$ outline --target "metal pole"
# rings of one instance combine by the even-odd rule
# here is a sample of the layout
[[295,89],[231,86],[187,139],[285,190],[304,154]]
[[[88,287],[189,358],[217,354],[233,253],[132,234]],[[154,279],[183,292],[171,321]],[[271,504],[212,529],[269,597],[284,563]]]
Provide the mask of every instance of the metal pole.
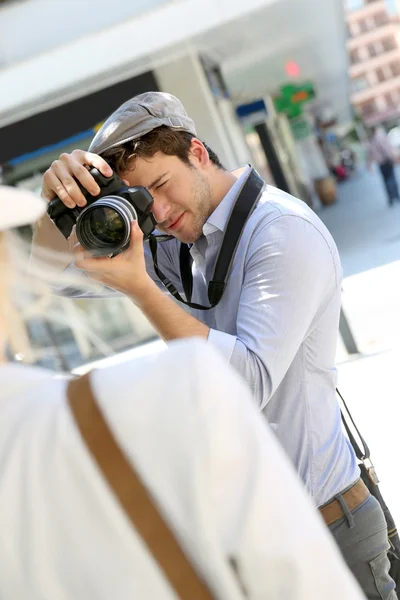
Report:
[[358,354],[360,353],[351,329],[347,319],[344,313],[343,308],[341,308],[340,316],[339,329],[345,347],[348,354]]

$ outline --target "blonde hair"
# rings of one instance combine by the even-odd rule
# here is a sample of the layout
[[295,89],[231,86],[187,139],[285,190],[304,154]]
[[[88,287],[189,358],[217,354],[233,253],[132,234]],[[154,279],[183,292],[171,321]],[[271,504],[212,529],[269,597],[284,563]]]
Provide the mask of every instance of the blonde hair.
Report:
[[[27,325],[31,318],[40,317],[65,324],[66,320],[62,310],[57,310],[54,305],[54,295],[52,289],[72,287],[79,290],[97,293],[102,289],[100,285],[87,278],[80,277],[67,271],[61,272],[55,267],[54,252],[42,247],[35,251],[35,261],[30,261],[30,246],[17,233],[0,231],[0,265],[2,276],[0,280],[0,323],[5,333],[12,354],[24,362],[33,363],[36,358],[31,346]],[[82,321],[78,322],[80,329],[85,328],[84,332],[94,345],[105,355],[113,354],[112,348],[100,339]],[[65,264],[69,261],[69,257],[59,254],[60,261]]]
[[13,354],[20,354],[26,357],[27,362],[33,362],[33,357],[26,327],[20,313],[17,309],[13,301],[11,290],[12,286],[12,266],[8,258],[9,252],[7,241],[7,232],[0,231],[0,265],[2,276],[0,282],[0,321],[7,341]]

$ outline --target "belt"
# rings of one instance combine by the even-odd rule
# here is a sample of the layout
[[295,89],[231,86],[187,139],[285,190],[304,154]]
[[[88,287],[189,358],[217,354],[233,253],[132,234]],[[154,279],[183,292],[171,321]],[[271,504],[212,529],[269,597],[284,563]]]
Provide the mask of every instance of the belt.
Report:
[[[370,494],[369,490],[360,478],[352,487],[342,494],[342,496],[350,512],[356,509],[363,501],[367,499]],[[324,506],[319,508],[319,510],[325,522],[328,526],[345,517],[346,516],[339,501],[335,498]]]

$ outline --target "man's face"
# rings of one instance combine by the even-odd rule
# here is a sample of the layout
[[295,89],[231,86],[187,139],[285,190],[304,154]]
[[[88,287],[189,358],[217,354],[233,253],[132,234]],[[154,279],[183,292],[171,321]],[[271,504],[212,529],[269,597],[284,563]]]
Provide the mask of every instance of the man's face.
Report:
[[203,226],[212,211],[212,201],[210,184],[201,162],[194,158],[191,162],[192,166],[188,166],[175,156],[169,156],[157,152],[152,158],[136,158],[133,170],[121,173],[121,177],[131,186],[143,186],[147,188],[154,198],[153,213],[158,223],[157,228],[164,233],[172,235],[181,241],[187,243],[193,243],[198,240],[202,233]]

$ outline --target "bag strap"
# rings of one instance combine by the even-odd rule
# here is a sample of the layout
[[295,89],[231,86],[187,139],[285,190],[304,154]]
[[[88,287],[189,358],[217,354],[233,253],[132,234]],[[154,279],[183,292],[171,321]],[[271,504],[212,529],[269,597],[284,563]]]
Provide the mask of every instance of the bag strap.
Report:
[[199,576],[188,559],[175,536],[162,516],[131,462],[127,459],[114,437],[91,390],[89,373],[70,382],[68,386],[68,403],[85,444],[136,531],[142,538],[155,560],[179,598],[185,600],[212,600],[213,597],[205,583]]
[[353,418],[345,401],[343,397],[336,387],[336,391],[341,400],[351,422],[361,442],[363,449],[361,449],[353,434],[347,421],[343,411],[341,409],[341,418],[347,434],[357,457],[360,461],[364,461],[370,459],[370,450],[365,440],[357,427]]
[[180,262],[181,278],[186,297],[186,302],[169,279],[163,274],[158,265],[157,254],[157,236],[149,235],[149,243],[152,255],[155,272],[168,291],[180,302],[192,308],[200,310],[209,310],[215,307],[222,298],[234,256],[244,228],[247,221],[258,202],[266,184],[252,167],[244,180],[230,213],[221,246],[215,263],[214,272],[208,287],[208,298],[211,306],[206,306],[190,302],[193,288],[192,261],[189,247],[185,244],[181,244],[180,255]]

